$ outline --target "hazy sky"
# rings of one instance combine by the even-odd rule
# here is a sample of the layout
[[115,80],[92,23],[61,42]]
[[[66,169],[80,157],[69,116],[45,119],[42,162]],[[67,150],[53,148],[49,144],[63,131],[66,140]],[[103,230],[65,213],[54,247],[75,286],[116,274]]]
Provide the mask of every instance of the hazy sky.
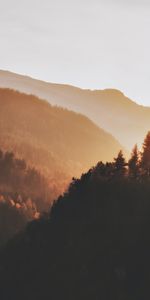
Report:
[[98,89],[109,88],[117,88],[121,90],[128,96],[138,102],[146,105],[150,105],[150,0],[0,0],[0,69],[6,69],[23,74],[27,74],[33,77],[52,82],[67,83],[86,88]]

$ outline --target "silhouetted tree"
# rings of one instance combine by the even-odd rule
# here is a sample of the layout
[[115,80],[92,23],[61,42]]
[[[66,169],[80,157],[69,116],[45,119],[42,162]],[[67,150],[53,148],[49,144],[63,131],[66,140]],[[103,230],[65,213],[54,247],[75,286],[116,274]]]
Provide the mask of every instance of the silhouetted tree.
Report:
[[150,176],[150,132],[149,130],[148,134],[147,134],[143,144],[143,150],[141,154],[141,166],[145,174],[145,175]]
[[122,150],[120,150],[117,157],[115,158],[114,159],[115,162],[114,165],[116,175],[121,176],[125,175],[126,169],[126,165],[127,165],[124,157],[123,154]]
[[131,157],[128,162],[129,176],[133,178],[137,178],[139,175],[139,153],[137,145],[135,145],[132,151],[131,156]]

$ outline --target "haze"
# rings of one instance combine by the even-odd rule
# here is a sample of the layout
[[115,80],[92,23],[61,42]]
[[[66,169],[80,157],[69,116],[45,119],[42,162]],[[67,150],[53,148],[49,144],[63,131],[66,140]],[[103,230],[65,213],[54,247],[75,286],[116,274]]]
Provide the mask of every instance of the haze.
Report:
[[0,39],[1,43],[0,52],[0,69],[10,70],[17,73],[30,75],[30,76],[51,82],[66,83],[86,88],[94,89],[115,88],[119,89],[135,101],[144,105],[150,105],[150,97],[149,84],[150,72],[149,63],[150,43],[149,39],[150,17],[150,1],[136,0],[125,1],[121,0],[54,0],[45,0],[41,1],[35,0],[28,0],[24,1],[14,0],[0,0]]

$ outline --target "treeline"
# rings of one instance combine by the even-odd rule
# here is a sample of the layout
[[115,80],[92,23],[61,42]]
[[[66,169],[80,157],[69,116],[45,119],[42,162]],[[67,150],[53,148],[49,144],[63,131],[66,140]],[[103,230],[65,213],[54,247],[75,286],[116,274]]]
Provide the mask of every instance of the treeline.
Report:
[[107,163],[99,162],[97,166],[90,170],[89,173],[95,171],[99,178],[99,179],[104,180],[108,180],[112,179],[115,180],[128,179],[132,179],[140,181],[145,181],[150,179],[150,133],[149,131],[144,141],[142,151],[139,151],[137,145],[135,145],[132,151],[131,156],[128,162],[126,160],[121,149],[118,154],[118,156],[113,160],[115,161]]
[[78,179],[73,179],[67,192],[54,203],[49,215],[32,222],[27,226],[26,230],[9,243],[0,256],[0,294],[2,300],[20,299],[25,300],[29,297],[33,300],[48,299],[56,300],[60,299],[73,300],[79,299],[94,300],[100,299],[109,300],[145,300],[150,298],[150,257],[150,174],[149,170],[150,162],[150,133],[148,133],[143,145],[142,153],[138,153],[137,146],[133,151],[130,159],[127,163],[121,151],[112,163],[99,163]]

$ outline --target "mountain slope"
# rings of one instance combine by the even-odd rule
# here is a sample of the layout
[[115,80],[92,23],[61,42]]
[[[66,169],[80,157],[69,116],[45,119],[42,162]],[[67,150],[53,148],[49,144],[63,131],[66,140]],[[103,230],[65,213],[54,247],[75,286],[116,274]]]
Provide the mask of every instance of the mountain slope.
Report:
[[61,190],[71,178],[73,175],[78,176],[83,172],[100,160],[111,160],[122,147],[112,136],[101,129],[89,120],[88,118],[76,113],[57,107],[53,107],[45,101],[39,99],[34,96],[23,94],[7,89],[0,89],[0,145],[3,150],[9,150],[14,152],[17,156],[25,159],[30,164],[43,171],[43,173],[48,175],[51,183],[54,187]]
[[52,104],[67,108],[74,111],[79,112],[87,116],[99,126],[109,132],[119,140],[121,144],[130,149],[132,148],[135,143],[141,144],[146,133],[150,127],[150,108],[141,106],[132,101],[126,97],[119,91],[110,89],[93,91],[89,90],[83,90],[72,86],[48,83],[33,79],[29,77],[19,75],[4,71],[0,71],[0,87],[6,87],[15,89],[28,94],[33,94],[47,100]]
[[60,299],[71,300],[95,300],[99,299],[110,300],[146,300],[150,298],[150,286],[149,282],[150,274],[150,261],[149,257],[150,249],[150,200],[149,202],[150,193],[149,174],[145,177],[139,168],[138,177],[130,177],[130,173],[125,174],[121,172],[122,167],[118,168],[115,164],[111,164],[112,169],[110,173],[110,164],[98,164],[95,168],[89,170],[88,173],[82,175],[80,180],[73,180],[67,192],[54,203],[49,216],[32,223],[1,252],[0,261],[0,292],[2,300],[27,300],[29,295],[31,300],[51,299],[56,300]]

